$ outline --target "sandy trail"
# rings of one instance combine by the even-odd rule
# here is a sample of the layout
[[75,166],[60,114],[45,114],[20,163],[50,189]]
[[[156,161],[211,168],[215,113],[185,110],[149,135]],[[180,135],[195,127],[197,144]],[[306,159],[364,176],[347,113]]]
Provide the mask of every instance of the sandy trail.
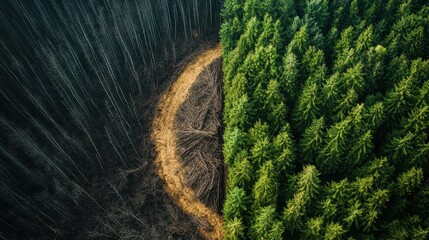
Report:
[[221,49],[219,45],[217,47],[207,50],[199,55],[197,55],[193,61],[187,65],[176,81],[162,97],[157,107],[158,111],[153,123],[153,128],[151,136],[154,140],[157,154],[155,161],[158,175],[164,180],[164,189],[178,206],[185,212],[199,219],[200,222],[208,223],[209,228],[199,228],[200,233],[207,239],[223,239],[222,225],[223,221],[222,217],[216,212],[204,205],[200,200],[195,198],[194,192],[182,182],[184,174],[181,165],[181,161],[176,150],[176,138],[175,119],[178,109],[185,100],[192,85],[196,81],[199,74],[215,60],[220,57]]

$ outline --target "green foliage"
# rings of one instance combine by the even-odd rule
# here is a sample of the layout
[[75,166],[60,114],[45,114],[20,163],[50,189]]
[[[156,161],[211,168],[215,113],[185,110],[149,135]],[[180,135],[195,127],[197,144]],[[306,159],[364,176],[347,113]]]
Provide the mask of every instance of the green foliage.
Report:
[[306,224],[306,229],[304,230],[303,239],[314,239],[316,240],[323,239],[323,223],[324,225],[323,217],[315,217],[309,219]]
[[245,134],[238,128],[229,128],[225,130],[224,136],[225,142],[223,146],[223,154],[225,158],[225,162],[228,164],[233,164],[235,158],[238,153],[244,148],[245,144]]
[[323,116],[322,118],[316,119],[313,122],[309,127],[307,127],[303,135],[302,139],[300,143],[300,149],[302,152],[303,159],[301,161],[309,163],[314,163],[322,147],[324,135],[324,131],[325,123]]
[[319,116],[319,109],[318,104],[317,97],[319,93],[319,86],[315,83],[308,83],[304,88],[298,100],[297,107],[296,107],[293,115],[298,129],[305,129],[315,119]]
[[239,240],[246,239],[245,228],[244,224],[241,219],[237,218],[235,218],[231,220],[226,219],[224,225],[225,235],[225,239],[228,240]]
[[397,181],[398,183],[398,193],[401,195],[411,194],[413,190],[414,190],[422,184],[424,178],[423,173],[423,169],[421,168],[417,168],[413,167],[407,171],[403,173],[399,176]]
[[274,206],[270,205],[259,209],[256,211],[255,218],[251,227],[250,231],[250,235],[254,239],[262,239],[266,240],[271,239],[282,239],[281,235],[282,236],[284,228],[281,222],[277,218],[276,210]]
[[[239,150],[251,154],[231,164],[228,153],[225,157],[230,176],[228,186],[238,186],[252,191],[253,206],[248,210],[253,219],[245,236],[250,239],[421,239],[427,236],[429,216],[424,209],[429,208],[428,195],[429,140],[429,59],[429,45],[425,44],[429,38],[429,7],[421,0],[398,1],[366,0],[310,0],[306,1],[274,0],[252,0],[242,4],[245,16],[237,15],[245,29],[239,38],[232,34],[230,24],[225,27],[233,42],[225,42],[226,47],[237,45],[223,62],[227,79],[240,78],[240,82],[226,85],[225,116],[226,131],[231,126],[238,127],[246,136]],[[246,111],[239,111],[239,96],[248,95]],[[262,224],[262,219],[272,223],[273,228]],[[223,148],[232,149],[226,140]],[[273,216],[260,216],[270,211]],[[282,225],[275,219],[281,215]],[[230,138],[227,131],[223,139]]]
[[298,64],[296,55],[292,52],[290,51],[286,53],[286,54],[283,58],[283,71],[281,76],[279,79],[280,87],[282,92],[284,92],[284,96],[289,104],[290,104],[295,101],[295,99],[297,95],[296,90],[297,92],[298,82],[297,84],[298,76]]
[[224,204],[223,213],[225,219],[230,220],[239,219],[243,219],[245,216],[246,212],[248,209],[248,202],[249,200],[244,190],[238,187],[234,187],[234,188],[230,190],[227,194],[227,196],[226,200]]
[[319,177],[320,173],[319,173],[314,165],[306,165],[303,170],[298,176],[298,192],[303,192],[304,194],[304,202],[308,203],[309,202],[316,197],[317,193],[318,194],[320,182]]
[[261,166],[267,161],[271,158],[272,154],[271,144],[268,138],[264,137],[265,138],[259,139],[257,140],[254,146],[250,150],[253,161],[253,163],[257,165],[257,166]]
[[253,191],[254,205],[254,209],[271,205],[275,206],[277,204],[278,190],[278,183],[275,169],[272,161],[267,161],[261,168],[259,173],[259,177],[254,186]]
[[389,43],[388,48],[392,55],[396,55],[405,54],[409,58],[413,59],[414,58],[421,57],[424,52],[425,47],[424,40],[425,39],[424,28],[425,25],[423,17],[418,15],[403,12],[401,18],[397,20],[395,24],[394,24],[390,33],[386,40]]
[[233,164],[232,165],[229,169],[228,180],[228,189],[230,189],[238,186],[239,187],[243,188],[249,186],[254,178],[254,169],[247,157],[245,157],[241,159],[235,159]]
[[333,223],[329,223],[326,227],[324,238],[324,239],[329,240],[333,240],[342,239],[344,234],[346,233],[346,230],[343,229],[343,225],[342,227],[339,223],[337,223],[331,222]]

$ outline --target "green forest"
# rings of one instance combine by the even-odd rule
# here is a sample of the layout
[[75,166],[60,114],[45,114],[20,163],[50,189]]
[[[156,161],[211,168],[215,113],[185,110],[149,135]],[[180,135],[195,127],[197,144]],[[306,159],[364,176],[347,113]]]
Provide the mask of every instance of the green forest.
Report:
[[225,202],[223,212],[226,239],[427,239],[429,234],[429,5],[424,0],[373,0],[309,0],[305,1],[283,0],[225,0],[221,14],[223,21],[220,32],[223,62],[224,84],[224,158],[228,171]]

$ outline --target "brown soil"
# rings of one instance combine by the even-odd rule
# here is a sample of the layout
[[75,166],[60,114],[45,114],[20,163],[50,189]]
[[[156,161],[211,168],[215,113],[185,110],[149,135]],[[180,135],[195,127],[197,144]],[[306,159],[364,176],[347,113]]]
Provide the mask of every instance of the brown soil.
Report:
[[152,137],[154,141],[157,154],[155,162],[159,176],[163,179],[165,183],[164,188],[171,198],[187,213],[195,217],[206,226],[199,229],[202,235],[209,239],[223,239],[222,225],[223,221],[222,217],[215,211],[205,205],[196,197],[194,192],[189,187],[184,184],[184,169],[182,168],[181,160],[177,153],[177,145],[176,141],[177,135],[177,131],[175,128],[175,119],[177,112],[181,105],[185,100],[192,85],[196,81],[199,74],[211,63],[215,60],[220,57],[221,48],[218,46],[204,52],[196,57],[191,63],[187,65],[182,73],[171,87],[162,97],[158,105],[158,112],[153,123]]

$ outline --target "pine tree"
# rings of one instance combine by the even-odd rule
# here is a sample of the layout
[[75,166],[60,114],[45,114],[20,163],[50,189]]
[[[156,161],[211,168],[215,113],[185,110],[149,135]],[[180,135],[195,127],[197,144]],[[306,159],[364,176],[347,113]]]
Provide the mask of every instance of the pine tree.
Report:
[[265,96],[266,96],[265,107],[268,111],[268,120],[271,122],[270,126],[276,131],[282,128],[286,123],[286,118],[287,110],[285,104],[285,100],[283,96],[280,91],[279,83],[275,80],[271,80],[268,84]]
[[338,170],[340,161],[341,161],[341,157],[344,152],[346,148],[346,140],[350,133],[351,128],[350,124],[351,120],[346,118],[346,119],[342,121],[337,123],[328,129],[327,133],[326,142],[323,148],[322,147],[321,155],[319,159],[319,164],[323,172],[334,172]]
[[269,110],[271,112],[276,108],[277,104],[281,103],[285,101],[283,95],[280,90],[280,86],[278,81],[276,80],[270,80],[267,87],[265,97],[266,95],[265,104],[265,108]]
[[259,37],[256,44],[257,47],[264,47],[269,45],[276,46],[276,48],[281,48],[282,46],[282,42],[280,34],[281,30],[280,20],[279,22],[278,20],[274,22],[272,17],[268,14],[263,17],[264,18],[262,22],[262,32]]
[[225,2],[223,6],[221,14],[225,21],[229,21],[234,18],[237,17],[237,18],[241,18],[242,16],[244,1],[242,0],[230,0]]
[[324,239],[323,236],[324,227],[323,226],[324,222],[323,217],[315,217],[307,220],[306,227],[303,234],[303,239],[311,239],[320,240]]
[[244,14],[243,19],[245,22],[250,20],[251,18],[255,17],[259,20],[261,20],[265,13],[269,13],[264,8],[263,0],[248,0],[250,1],[245,1],[243,11],[244,9]]
[[310,46],[307,50],[304,55],[301,63],[300,74],[300,79],[308,79],[305,84],[311,83],[315,83],[319,86],[321,86],[321,83],[325,81],[326,77],[327,71],[325,64],[324,55],[323,51],[318,49],[314,46]]
[[246,212],[247,214],[249,200],[247,196],[245,191],[241,188],[237,187],[234,187],[234,188],[228,191],[225,203],[224,204],[223,211],[223,215],[226,220],[240,219],[244,219],[246,216]]
[[230,125],[232,127],[242,127],[246,126],[247,123],[248,125],[248,113],[250,109],[250,104],[248,98],[246,94],[245,94],[241,96],[236,100],[238,102],[232,106],[231,107],[231,112],[235,113],[233,114],[224,115],[226,120]]
[[334,112],[336,112],[336,115],[334,116],[334,120],[344,120],[351,109],[356,106],[358,98],[358,95],[356,91],[352,88],[347,91],[347,93],[342,95],[340,99],[337,101],[337,105],[334,109]]
[[304,203],[308,203],[313,199],[315,198],[319,191],[320,180],[319,177],[320,174],[314,165],[306,165],[308,166],[304,166],[304,168],[302,172],[298,175],[298,192],[302,192],[304,193],[303,198]]
[[283,234],[278,230],[282,230],[281,225],[277,219],[276,208],[272,205],[258,209],[256,212],[255,217],[249,233],[252,239],[273,239],[269,236],[277,237]]
[[278,189],[279,183],[278,185],[277,175],[272,161],[268,161],[264,163],[259,172],[259,177],[254,186],[253,191],[253,195],[254,201],[253,208],[256,209],[267,206],[271,205],[276,207],[278,195]]
[[274,153],[275,158],[273,162],[277,171],[291,170],[294,166],[294,162],[296,157],[295,155],[294,142],[291,135],[289,125],[284,125],[282,129],[279,133],[275,138],[272,145]]
[[413,108],[409,114],[407,119],[403,121],[402,125],[404,131],[420,132],[428,129],[429,115],[429,106],[425,104],[423,104],[419,107],[415,107],[414,110]]
[[377,185],[385,187],[389,184],[391,184],[390,180],[392,175],[394,171],[394,167],[390,165],[388,160],[385,156],[384,158],[377,158],[371,161],[370,161],[365,165],[361,167],[356,171],[355,175],[358,176],[362,177],[369,176],[373,176],[375,181],[376,181]]
[[346,72],[342,75],[343,86],[342,87],[344,91],[350,90],[351,89],[355,90],[358,95],[362,95],[365,91],[366,88],[367,90],[366,81],[363,76],[363,66],[362,62],[359,62],[352,67],[348,68]]
[[278,6],[273,9],[277,9],[278,13],[277,16],[280,20],[280,21],[284,26],[288,26],[292,23],[293,19],[296,15],[295,5],[295,1],[293,0],[278,0],[277,2]]
[[229,127],[225,129],[224,136],[223,154],[225,158],[225,163],[230,166],[234,163],[235,158],[239,152],[243,150],[246,145],[245,137],[245,133],[242,132],[239,128]]
[[298,90],[298,86],[297,82],[298,78],[298,68],[297,66],[298,64],[296,55],[292,52],[290,51],[289,50],[283,58],[283,71],[281,77],[279,78],[279,82],[281,90],[284,94],[287,103],[288,103],[290,107],[292,103],[294,103],[297,95],[296,91]]
[[356,41],[356,54],[358,54],[360,59],[363,61],[366,54],[375,43],[375,41],[374,30],[372,25],[370,25],[359,35]]
[[420,90],[419,91],[418,100],[417,104],[419,105],[424,104],[429,104],[429,80],[428,80],[424,82]]
[[318,101],[319,89],[316,83],[310,83],[305,86],[300,96],[296,107],[293,113],[293,117],[297,127],[297,129],[303,131],[307,126],[311,124],[313,120],[319,117],[319,103]]
[[359,219],[362,216],[363,212],[362,205],[359,200],[355,199],[354,199],[352,204],[351,205],[347,210],[347,214],[345,218],[343,220],[346,225],[347,228],[349,228],[354,224],[357,228]]
[[236,75],[239,68],[244,68],[242,65],[248,54],[254,49],[258,35],[260,34],[260,23],[254,16],[246,23],[244,33],[240,37],[237,43],[237,46],[230,53],[225,56],[225,62],[229,62],[223,67],[224,77],[224,81],[228,84],[235,75]]
[[354,141],[350,141],[352,142],[352,146],[347,157],[348,162],[353,166],[354,165],[358,165],[365,161],[369,156],[372,152],[374,147],[373,140],[373,135],[371,131],[372,130],[368,130]]
[[288,201],[287,200],[287,205],[284,209],[283,214],[283,221],[285,225],[286,227],[287,225],[286,231],[293,233],[297,231],[299,231],[303,230],[303,223],[304,225],[303,219],[304,221],[303,216],[305,216],[306,212],[305,203],[305,193],[303,192],[297,192],[293,197],[293,198]]
[[301,140],[299,145],[302,152],[303,159],[301,160],[305,163],[314,163],[321,149],[323,142],[325,122],[323,117],[318,119],[313,120],[313,123],[308,127],[306,129]]
[[245,228],[244,224],[242,220],[238,218],[235,218],[231,220],[226,220],[224,224],[225,234],[225,239],[228,240],[241,240],[246,239],[245,234]]
[[339,56],[343,54],[344,52],[348,52],[354,46],[355,32],[354,28],[351,26],[348,27],[348,28],[341,32],[341,36],[339,40],[337,42],[335,46],[335,50],[334,52],[335,56]]
[[368,109],[367,107],[365,113],[364,111],[363,122],[365,126],[364,129],[369,129],[373,131],[374,131],[379,128],[383,121],[385,117],[384,114],[384,106],[383,102],[377,102],[371,106]]
[[380,45],[375,46],[377,47],[372,47],[367,51],[364,62],[365,62],[363,76],[365,76],[366,84],[367,88],[368,88],[367,92],[377,92],[375,91],[383,92],[385,88],[384,87],[385,85],[384,80],[386,75],[387,69],[387,65],[386,61],[387,57],[387,49]]
[[394,138],[388,143],[388,144],[385,149],[386,152],[390,153],[390,158],[393,162],[396,165],[403,166],[400,164],[409,164],[407,160],[410,160],[411,156],[415,156],[415,149],[416,145],[415,143],[416,139],[416,135],[411,132],[409,132],[401,136],[392,137]]
[[336,73],[334,73],[334,74],[330,76],[322,86],[320,100],[321,98],[321,104],[323,107],[323,113],[326,115],[330,114],[333,108],[337,106],[337,102],[339,101],[341,96],[340,85],[341,81],[340,78],[340,74]]
[[376,221],[381,212],[381,209],[385,207],[385,205],[389,199],[389,191],[384,189],[381,189],[374,191],[369,197],[364,204],[364,209],[365,209],[364,213],[362,217],[363,218],[363,222],[364,228],[363,226],[364,231],[368,231],[374,228],[374,224]]
[[254,124],[254,125],[249,131],[249,137],[250,141],[254,144],[260,140],[263,139],[267,138],[268,140],[270,137],[269,130],[269,125],[266,123],[259,120]]
[[271,228],[267,239],[280,240],[284,238],[282,236],[285,230],[285,227],[284,227],[282,222],[277,220]]
[[254,169],[247,157],[240,159],[237,157],[232,165],[233,166],[229,166],[228,179],[227,184],[228,182],[228,189],[231,189],[237,187],[243,188],[247,188],[253,183],[254,175]]
[[271,143],[267,137],[265,137],[261,139],[258,139],[254,145],[250,150],[254,166],[261,166],[267,161],[271,159],[272,155]]
[[346,233],[346,230],[344,230],[342,225],[338,223],[332,222],[331,221],[326,227],[324,238],[324,239],[329,240],[331,240],[342,239],[344,234]]
[[311,35],[311,40],[312,44],[318,47],[322,47],[324,43],[323,38],[323,32],[327,23],[329,15],[328,8],[329,4],[327,0],[308,0],[304,12],[304,20],[308,28],[310,37]]
[[390,33],[387,37],[387,41],[389,44],[388,50],[390,51],[392,56],[399,55],[402,53],[411,59],[419,57],[424,53],[424,21],[422,17],[414,14],[401,13],[404,15],[394,24]]
[[404,172],[398,177],[397,182],[398,191],[399,195],[408,195],[411,193],[418,187],[422,184],[424,178],[423,174],[423,170],[422,168],[418,168],[412,167],[412,168],[405,172]]
[[308,48],[310,43],[306,25],[304,26],[299,29],[299,30],[293,37],[288,46],[288,52],[291,52],[295,54],[298,58],[300,58],[304,55]]
[[235,17],[230,20],[223,23],[221,29],[219,33],[221,41],[221,44],[223,48],[222,56],[227,59],[228,54],[237,46],[236,44],[238,40],[243,29],[242,25],[239,19],[240,18]]

